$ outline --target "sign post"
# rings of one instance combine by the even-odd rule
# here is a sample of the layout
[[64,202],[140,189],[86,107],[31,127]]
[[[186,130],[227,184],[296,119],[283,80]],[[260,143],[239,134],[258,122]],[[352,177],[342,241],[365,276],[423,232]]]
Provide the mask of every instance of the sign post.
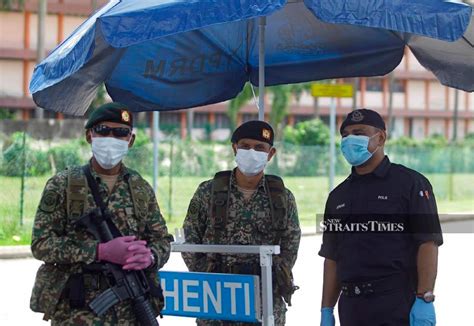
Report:
[[336,150],[335,145],[336,123],[336,107],[335,98],[353,98],[353,84],[334,84],[333,80],[331,84],[317,84],[315,83],[311,85],[311,93],[313,97],[331,97],[330,110],[330,137],[329,160],[329,191],[332,191],[334,189],[335,181],[334,182],[335,176]]
[[[273,303],[272,268],[272,255],[276,255],[280,253],[280,246],[264,245],[260,246],[252,245],[216,245],[188,244],[182,243],[182,237],[177,234],[177,242],[171,243],[171,252],[215,253],[230,254],[254,254],[259,255],[260,259],[261,272],[262,314],[262,322],[264,326],[274,326]],[[206,281],[210,287],[210,282],[214,282],[217,290],[217,281],[216,276],[207,279],[203,278],[205,274],[214,275],[221,278],[225,275],[228,277],[241,277],[246,275],[230,274],[202,273],[184,273],[189,275],[185,277],[195,278],[191,280],[191,286],[199,287],[199,281],[196,283],[196,277],[201,280],[203,292],[204,290],[204,281]],[[165,276],[165,283],[163,287],[164,293],[167,293],[170,280],[166,281],[171,275],[163,271],[159,274]],[[250,279],[247,279],[245,283],[240,282],[236,287],[242,286],[245,293],[247,287],[250,292],[251,284]],[[216,319],[215,310],[213,309],[214,315],[205,314],[205,318]],[[203,317],[203,314],[189,315],[186,311],[186,315],[192,317]],[[244,299],[243,308],[251,304],[252,300],[245,302]],[[175,287],[179,282],[179,278],[173,280]],[[234,292],[233,297],[237,299],[237,292]],[[234,319],[235,315],[232,314],[232,308],[230,317]],[[164,315],[169,310],[165,307]],[[247,276],[253,278],[252,274]],[[186,285],[190,284],[188,279]],[[244,314],[244,319],[248,316]],[[231,295],[231,302],[232,300],[232,292]],[[257,304],[258,298],[255,302]]]

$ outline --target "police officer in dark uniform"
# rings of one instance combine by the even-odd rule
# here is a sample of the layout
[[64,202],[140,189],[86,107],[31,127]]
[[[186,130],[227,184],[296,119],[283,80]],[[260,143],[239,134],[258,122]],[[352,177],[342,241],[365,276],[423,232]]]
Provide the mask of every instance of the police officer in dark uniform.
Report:
[[339,317],[341,326],[422,325],[436,325],[433,294],[437,270],[438,246],[443,243],[435,199],[430,182],[421,174],[404,166],[392,163],[384,153],[384,145],[387,138],[384,121],[376,111],[361,109],[350,112],[339,129],[342,137],[341,149],[344,156],[353,167],[350,176],[330,193],[326,204],[324,220],[321,224],[324,230],[323,241],[319,255],[325,258],[321,318],[321,326],[335,325],[333,310],[339,297]]

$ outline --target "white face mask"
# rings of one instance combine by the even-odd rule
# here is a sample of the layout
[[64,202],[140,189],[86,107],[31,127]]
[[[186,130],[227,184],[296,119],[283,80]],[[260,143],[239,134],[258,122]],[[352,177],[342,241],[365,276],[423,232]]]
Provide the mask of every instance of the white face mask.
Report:
[[265,167],[268,162],[268,153],[259,151],[255,151],[254,149],[247,150],[243,149],[237,149],[235,160],[237,164],[238,168],[244,175],[249,176],[254,176],[258,174],[263,171]]
[[128,151],[129,142],[124,140],[117,139],[112,137],[92,137],[92,151],[93,155],[100,166],[105,169],[111,169],[121,162],[126,155]]

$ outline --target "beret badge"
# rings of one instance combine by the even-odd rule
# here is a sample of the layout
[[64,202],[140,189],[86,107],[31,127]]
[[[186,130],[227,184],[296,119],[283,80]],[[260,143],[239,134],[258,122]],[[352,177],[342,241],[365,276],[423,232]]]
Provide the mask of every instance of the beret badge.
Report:
[[364,115],[359,111],[355,111],[352,113],[351,120],[354,122],[359,122],[363,120],[364,119]]
[[121,118],[123,122],[128,122],[126,123],[130,122],[130,114],[126,111],[122,111],[121,114]]
[[272,139],[271,138],[271,131],[268,129],[263,129],[262,132],[262,137],[268,140]]

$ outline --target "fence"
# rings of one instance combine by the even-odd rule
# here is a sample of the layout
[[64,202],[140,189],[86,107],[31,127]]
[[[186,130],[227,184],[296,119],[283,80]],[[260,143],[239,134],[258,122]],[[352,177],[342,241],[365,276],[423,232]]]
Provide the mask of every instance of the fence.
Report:
[[[8,139],[4,139],[0,159],[0,242],[11,234],[17,234],[22,239],[29,237],[30,228],[44,185],[49,177],[71,165],[85,164],[91,156],[90,145],[80,139],[72,141],[42,141],[33,139],[22,133],[17,133]],[[171,227],[180,226],[190,200],[199,183],[210,178],[218,171],[233,168],[235,164],[231,146],[227,143],[205,143],[177,140],[170,140],[159,144],[159,174],[157,198],[164,216]],[[440,211],[449,212],[474,211],[474,147],[466,145],[441,147],[423,146],[409,147],[389,146],[385,149],[392,162],[403,164],[426,175],[431,182],[439,204]],[[316,214],[323,212],[328,192],[328,148],[324,146],[298,146],[286,143],[276,143],[277,153],[265,172],[282,176],[286,185],[294,194],[297,201],[300,219],[306,225],[314,224]],[[139,171],[150,183],[152,176],[152,145],[143,132],[139,132],[135,144],[125,161],[128,166]],[[336,171],[336,184],[342,181],[350,172],[350,167],[337,150]]]

